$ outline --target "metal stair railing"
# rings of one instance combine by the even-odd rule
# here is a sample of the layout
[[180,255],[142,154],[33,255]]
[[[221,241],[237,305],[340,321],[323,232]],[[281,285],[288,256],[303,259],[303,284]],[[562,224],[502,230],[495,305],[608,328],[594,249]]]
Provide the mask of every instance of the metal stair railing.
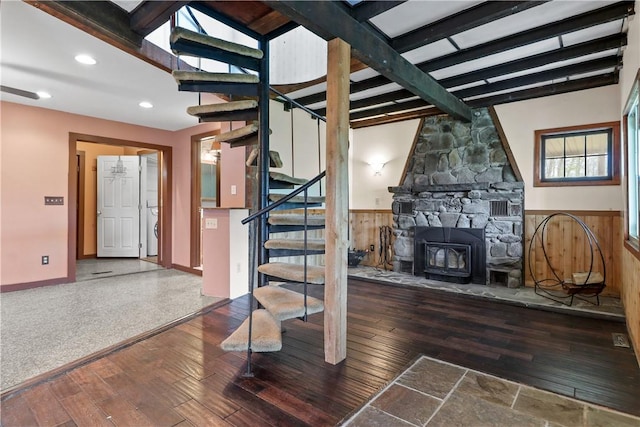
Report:
[[[303,320],[307,322],[308,268],[308,190],[326,176],[326,171],[324,171],[303,185],[297,188],[279,200],[273,203],[245,218],[240,222],[244,225],[257,219],[263,217],[273,210],[279,207],[299,194],[304,192],[304,223],[303,234],[304,238],[303,253],[304,260],[303,279],[303,283],[304,291],[303,295],[304,307],[304,313]],[[250,299],[251,309],[249,315],[248,339],[247,358],[247,368],[246,377],[253,377],[251,366],[251,348],[253,323],[252,321],[254,294],[254,288],[255,274],[252,272],[250,288]],[[260,238],[259,240],[256,232],[256,242],[260,244]],[[253,245],[254,253],[258,245]],[[252,260],[255,260],[255,256],[251,255]],[[253,262],[254,266],[258,263]]]

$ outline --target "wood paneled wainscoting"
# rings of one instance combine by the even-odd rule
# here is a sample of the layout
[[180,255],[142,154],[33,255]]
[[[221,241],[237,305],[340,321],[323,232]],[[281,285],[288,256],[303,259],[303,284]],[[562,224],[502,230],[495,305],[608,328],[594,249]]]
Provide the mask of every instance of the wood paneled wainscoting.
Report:
[[368,253],[362,261],[360,265],[369,266],[377,266],[381,264],[380,247],[380,226],[393,226],[393,215],[391,210],[368,210],[352,209],[349,216],[350,224],[350,248],[360,250],[368,250],[373,245],[374,251]]
[[[578,223],[568,217],[558,216],[549,221],[545,238],[548,243],[546,247],[549,260],[553,267],[561,278],[570,277],[575,272],[588,271],[591,257],[590,250],[586,235]],[[562,211],[574,215],[583,221],[595,234],[604,255],[606,270],[606,287],[602,294],[619,297],[622,283],[623,218],[620,211]],[[529,248],[531,240],[537,226],[548,216],[558,211],[536,211],[525,211],[525,243],[523,248],[525,259],[525,286],[535,286],[532,277],[529,267]],[[535,278],[549,278],[554,277],[546,261],[539,242],[532,249],[532,255]],[[593,271],[601,271],[599,255],[595,252],[594,257],[594,264]]]
[[624,284],[621,291],[621,298],[625,310],[627,329],[634,347],[637,360],[640,366],[640,259],[636,258],[633,253],[626,249],[622,249],[622,263],[623,267],[622,276],[622,280]]

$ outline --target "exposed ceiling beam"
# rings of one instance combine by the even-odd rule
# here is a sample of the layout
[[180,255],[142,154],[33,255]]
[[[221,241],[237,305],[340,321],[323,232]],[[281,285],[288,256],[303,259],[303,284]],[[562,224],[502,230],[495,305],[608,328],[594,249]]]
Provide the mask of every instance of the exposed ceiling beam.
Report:
[[552,63],[562,61],[578,58],[585,55],[607,51],[608,50],[621,48],[627,44],[627,38],[626,34],[615,34],[603,38],[557,49],[552,51],[539,54],[474,71],[439,80],[442,85],[447,88],[452,87],[459,86],[486,79],[506,74],[522,71]]
[[350,12],[349,12],[352,17],[359,22],[362,22],[368,20],[373,17],[383,13],[407,1],[407,0],[386,1],[382,0],[379,1],[373,0],[364,1],[354,6]]
[[355,129],[385,124],[392,123],[425,117],[443,114],[445,113],[434,107],[429,107],[423,109],[402,113],[381,116],[369,119],[359,120],[350,122],[350,128]]
[[383,106],[350,113],[350,120],[356,120],[365,118],[369,118],[374,116],[402,111],[426,107],[433,107],[427,102],[421,99],[395,103],[391,105]]
[[471,109],[461,101],[448,92],[427,74],[421,71],[378,37],[370,30],[359,23],[334,2],[283,1],[279,2],[270,0],[266,3],[325,39],[331,39],[337,37],[350,44],[356,57],[377,71],[409,90],[416,95],[455,117],[471,121]]
[[[596,40],[558,49],[550,52],[544,53],[467,73],[438,81],[442,86],[449,88],[479,81],[502,75],[518,72],[560,61],[577,58],[587,54],[605,51],[624,46],[627,42],[626,34],[617,34]],[[401,89],[374,96],[351,101],[350,108],[355,109],[363,108],[409,97],[413,95],[405,89]],[[575,65],[576,69],[571,69],[585,72],[598,69],[590,66],[598,67],[595,62],[589,63],[585,62]],[[479,85],[469,90],[478,91],[488,85]],[[462,98],[475,95],[462,94],[455,92],[456,96]],[[324,109],[318,109],[318,114],[324,115]],[[611,58],[611,67],[615,66]],[[590,67],[589,70],[578,67]],[[548,79],[553,79],[559,77],[555,76]],[[482,93],[488,93],[491,91],[483,91]],[[558,75],[562,76],[562,70]],[[564,76],[571,75],[565,73]],[[534,82],[524,83],[529,84]]]
[[[514,78],[477,86],[455,92],[454,95],[460,98],[467,98],[496,92],[570,76],[593,71],[604,70],[618,67],[622,59],[616,55],[608,57],[566,66]],[[387,105],[354,112],[350,116],[350,120],[355,120],[416,108],[422,105],[427,105],[423,100],[413,100],[402,102],[396,102],[392,105]],[[395,101],[412,96],[410,92],[403,90],[395,91],[373,97],[351,102],[349,108],[353,110]],[[313,110],[323,117],[326,113],[326,108]]]
[[397,37],[392,40],[391,44],[393,48],[402,53],[465,31],[545,3],[545,1],[488,1],[447,17],[435,22],[416,29]]
[[[536,42],[603,23],[618,20],[634,13],[632,2],[619,2],[570,18],[539,27],[479,45],[424,62],[415,65],[424,72],[429,72],[455,65]],[[351,84],[350,93],[354,93],[391,83],[389,79],[384,76],[377,76]],[[327,97],[324,91],[319,93],[297,98],[296,101],[306,105],[324,101]]]
[[83,0],[71,1],[39,1],[29,0],[28,3],[88,33],[104,40],[108,38],[131,47],[141,47],[143,36],[131,30],[128,12],[109,1],[87,1]]
[[[189,70],[195,70],[190,65],[152,43],[145,40],[138,34],[129,30],[129,15],[122,9],[109,2],[81,1],[69,1],[65,2],[55,1],[37,1],[29,0],[28,3],[57,18],[77,28],[102,40],[107,43],[169,73],[174,69]],[[105,13],[110,16],[100,18]],[[83,11],[87,11],[88,15],[83,15]]]
[[608,85],[617,84],[619,80],[619,71],[598,76],[579,79],[528,89],[476,99],[468,101],[468,104],[475,108],[507,103],[548,96],[582,90],[590,89]]
[[169,20],[172,15],[185,5],[190,1],[144,1],[129,14],[130,18],[130,26],[131,30],[143,36],[146,36]]
[[607,70],[613,68],[617,68],[621,63],[621,57],[614,55],[608,57],[579,63],[527,75],[504,80],[492,83],[476,86],[454,92],[455,95],[461,98],[465,98],[516,88],[533,84],[590,72],[594,71]]

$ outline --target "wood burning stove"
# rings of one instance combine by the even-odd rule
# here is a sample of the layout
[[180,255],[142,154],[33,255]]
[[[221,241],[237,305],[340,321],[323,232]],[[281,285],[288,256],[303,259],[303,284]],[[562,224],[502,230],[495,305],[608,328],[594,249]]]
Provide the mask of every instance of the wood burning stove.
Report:
[[424,275],[428,279],[439,280],[457,283],[475,283],[486,284],[486,261],[484,235],[484,229],[436,227],[416,227],[414,239],[414,275]]

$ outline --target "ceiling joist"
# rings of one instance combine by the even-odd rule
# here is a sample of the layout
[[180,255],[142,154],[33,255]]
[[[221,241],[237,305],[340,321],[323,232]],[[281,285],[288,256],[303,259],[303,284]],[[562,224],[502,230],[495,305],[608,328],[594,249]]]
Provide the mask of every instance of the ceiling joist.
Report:
[[422,46],[454,35],[459,33],[494,21],[545,3],[545,1],[488,1],[475,6],[425,26],[418,28],[393,39],[391,44],[393,48],[402,53],[409,51]]
[[[416,64],[419,69],[425,72],[430,72],[497,53],[534,43],[553,37],[576,31],[596,25],[621,19],[633,12],[633,3],[625,2],[619,2],[614,4],[559,21],[479,45],[471,48],[465,49],[431,60]],[[356,82],[351,85],[350,90],[352,94],[365,90],[391,83],[391,80],[382,75]],[[326,100],[326,95],[325,91],[294,99],[304,105],[317,103]]]
[[185,5],[190,1],[151,1],[147,0],[142,3],[134,10],[129,14],[131,30],[143,36],[146,36],[169,20],[172,15]]
[[539,87],[506,93],[468,101],[469,105],[475,108],[482,107],[486,107],[494,105],[560,94],[576,91],[596,88],[613,84],[617,84],[619,80],[619,72],[615,71],[607,74],[562,82]]
[[354,6],[350,13],[353,18],[359,22],[365,21],[373,17],[381,14],[407,1],[408,0],[401,0],[389,1],[381,0],[379,1],[363,1]]
[[386,77],[402,86],[423,99],[455,117],[471,121],[471,109],[461,101],[448,92],[427,74],[421,71],[361,24],[346,13],[342,8],[331,2],[282,1],[283,2],[267,1],[269,5],[325,39],[331,39],[337,37],[350,44],[356,57]]

